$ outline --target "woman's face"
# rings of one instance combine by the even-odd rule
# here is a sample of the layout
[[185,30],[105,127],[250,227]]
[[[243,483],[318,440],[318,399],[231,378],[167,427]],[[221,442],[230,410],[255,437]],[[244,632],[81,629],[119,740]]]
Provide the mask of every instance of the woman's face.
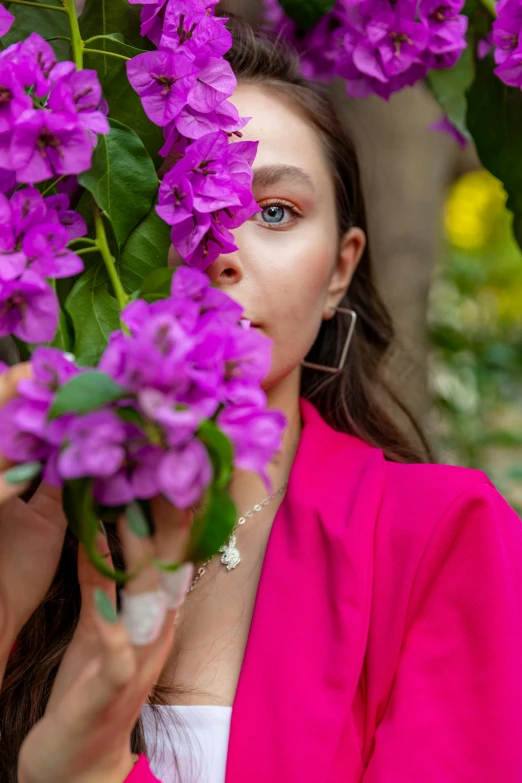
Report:
[[245,84],[237,88],[232,99],[241,116],[253,117],[243,131],[243,140],[260,141],[254,167],[254,196],[262,211],[233,232],[238,250],[219,257],[206,271],[212,281],[242,305],[247,318],[274,341],[272,369],[263,385],[267,391],[294,374],[298,385],[300,364],[314,343],[323,319],[332,317],[331,307],[339,303],[351,279],[364,247],[364,233],[354,228],[339,242],[334,185],[325,155],[315,129],[283,98],[276,93],[269,95],[269,88]]

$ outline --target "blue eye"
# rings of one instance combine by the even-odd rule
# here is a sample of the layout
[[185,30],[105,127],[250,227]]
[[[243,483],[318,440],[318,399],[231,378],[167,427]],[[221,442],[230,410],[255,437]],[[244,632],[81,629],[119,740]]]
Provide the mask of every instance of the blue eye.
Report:
[[265,222],[271,224],[279,224],[284,220],[286,208],[282,206],[272,205],[264,208],[261,213]]

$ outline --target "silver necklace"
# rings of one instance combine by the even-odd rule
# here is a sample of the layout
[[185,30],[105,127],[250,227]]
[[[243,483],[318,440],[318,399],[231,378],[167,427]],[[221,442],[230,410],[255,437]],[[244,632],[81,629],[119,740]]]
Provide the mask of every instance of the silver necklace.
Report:
[[[276,496],[280,494],[286,489],[288,482],[284,482],[286,483],[268,497],[263,500],[239,518],[230,536],[227,541],[218,551],[222,554],[221,561],[226,567],[227,571],[234,570],[241,561],[241,556],[236,544],[236,532],[239,526],[243,524],[256,513],[262,511]],[[188,591],[191,592],[196,584],[202,576],[206,573],[207,567],[213,558],[212,557],[199,567]]]

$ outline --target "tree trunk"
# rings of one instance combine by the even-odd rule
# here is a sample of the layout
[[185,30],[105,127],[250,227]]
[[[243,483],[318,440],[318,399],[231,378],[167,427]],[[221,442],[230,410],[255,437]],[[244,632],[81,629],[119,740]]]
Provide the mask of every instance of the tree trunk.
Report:
[[445,191],[452,178],[459,152],[457,145],[446,135],[429,130],[429,125],[440,117],[440,110],[422,84],[394,95],[388,103],[376,97],[352,101],[345,96],[343,84],[338,82],[333,89],[341,116],[353,134],[358,149],[368,210],[369,231],[377,286],[391,312],[397,331],[400,347],[390,361],[389,372],[413,411],[424,421],[429,408],[427,384],[427,349],[426,320],[431,274],[440,252],[442,213]]

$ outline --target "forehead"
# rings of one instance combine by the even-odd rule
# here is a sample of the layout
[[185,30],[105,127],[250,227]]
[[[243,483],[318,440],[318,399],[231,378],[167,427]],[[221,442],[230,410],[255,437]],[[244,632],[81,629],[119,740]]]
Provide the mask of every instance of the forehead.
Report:
[[284,94],[274,91],[270,92],[270,87],[251,84],[240,84],[234,93],[232,100],[239,112],[240,116],[252,118],[242,131],[242,140],[259,141],[259,147],[254,168],[266,165],[281,164],[299,167],[309,174],[318,188],[327,188],[333,184],[324,152],[318,134],[313,126],[299,111]]

